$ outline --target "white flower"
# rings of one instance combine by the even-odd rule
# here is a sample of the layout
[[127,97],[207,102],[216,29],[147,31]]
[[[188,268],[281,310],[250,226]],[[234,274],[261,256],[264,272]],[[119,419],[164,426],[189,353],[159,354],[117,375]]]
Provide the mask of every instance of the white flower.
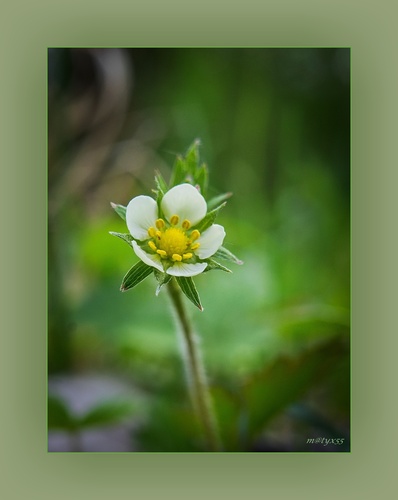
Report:
[[196,188],[189,184],[180,184],[166,192],[160,204],[161,211],[165,218],[159,217],[158,205],[154,199],[148,196],[139,196],[132,199],[127,206],[126,215],[127,226],[133,238],[132,245],[136,254],[144,263],[172,276],[194,276],[203,272],[208,264],[202,261],[214,255],[222,244],[225,236],[224,227],[215,223],[201,233],[195,227],[206,216],[207,210],[206,201]]

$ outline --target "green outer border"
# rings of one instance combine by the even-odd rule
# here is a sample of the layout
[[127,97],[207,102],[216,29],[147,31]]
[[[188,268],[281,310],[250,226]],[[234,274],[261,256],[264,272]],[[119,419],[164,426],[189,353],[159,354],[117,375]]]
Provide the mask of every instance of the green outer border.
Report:
[[[396,238],[392,238],[395,193],[394,172],[382,168],[395,165],[396,91],[398,71],[395,64],[396,26],[392,3],[383,2],[370,6],[358,2],[281,2],[270,4],[221,5],[215,1],[196,3],[170,1],[164,6],[154,6],[152,2],[130,5],[67,2],[63,4],[39,0],[36,3],[2,5],[2,93],[2,129],[1,210],[3,237],[8,239],[2,244],[1,338],[0,363],[3,403],[0,418],[2,436],[1,493],[4,498],[60,499],[69,498],[106,498],[132,492],[145,497],[200,498],[213,491],[232,499],[256,492],[283,498],[293,495],[297,498],[329,499],[384,496],[393,486],[395,449],[392,438],[397,414],[393,371],[398,336],[384,337],[396,322],[387,305],[395,305],[391,265],[396,254]],[[46,449],[45,383],[46,271],[46,138],[45,95],[46,49],[51,46],[153,46],[308,47],[341,46],[352,47],[353,101],[352,275],[353,293],[353,425],[355,445],[351,454],[260,454],[217,455],[95,454],[47,454]]]

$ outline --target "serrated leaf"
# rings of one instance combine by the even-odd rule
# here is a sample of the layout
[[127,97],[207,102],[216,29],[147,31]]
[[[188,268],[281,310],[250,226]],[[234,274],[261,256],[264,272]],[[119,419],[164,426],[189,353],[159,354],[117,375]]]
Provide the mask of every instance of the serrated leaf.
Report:
[[149,276],[154,270],[154,268],[148,265],[141,261],[140,261],[132,267],[123,278],[120,290],[124,292],[131,289],[136,286]]
[[177,156],[176,160],[174,164],[171,177],[170,186],[171,187],[178,185],[185,182],[187,177],[188,172],[185,160],[180,156]]
[[52,395],[48,397],[48,428],[55,429],[66,429],[70,430],[75,428],[77,423],[73,415],[69,411],[64,401],[57,397]]
[[112,207],[119,216],[124,220],[126,220],[126,207],[122,205],[116,204],[111,202],[111,205]]
[[235,264],[242,265],[243,263],[244,262],[239,259],[231,252],[224,247],[222,245],[213,256],[213,257],[220,258],[220,259],[235,263]]
[[214,222],[219,212],[226,204],[226,202],[224,202],[224,203],[215,209],[207,213],[207,214],[202,221],[197,224],[193,229],[197,229],[200,232],[202,232],[209,228]]
[[207,203],[208,210],[212,210],[216,208],[226,201],[231,197],[233,193],[229,192],[213,197]]
[[131,242],[135,239],[128,233],[119,233],[111,231],[108,233],[119,238],[126,242],[131,248]]
[[162,287],[163,286],[169,282],[171,280],[172,276],[167,274],[168,273],[163,273],[155,269],[154,272],[155,277],[158,282],[158,284],[155,294],[156,292],[156,296],[158,295]]
[[203,308],[201,304],[200,298],[195,285],[191,277],[176,277],[176,280],[182,291],[191,302],[203,312]]
[[84,417],[80,419],[80,427],[95,427],[115,424],[119,422],[132,414],[133,406],[130,402],[124,401],[108,401],[97,406],[88,412]]
[[217,262],[212,259],[208,259],[208,265],[204,271],[205,272],[207,272],[213,270],[221,270],[225,272],[232,273],[232,271],[226,267]]

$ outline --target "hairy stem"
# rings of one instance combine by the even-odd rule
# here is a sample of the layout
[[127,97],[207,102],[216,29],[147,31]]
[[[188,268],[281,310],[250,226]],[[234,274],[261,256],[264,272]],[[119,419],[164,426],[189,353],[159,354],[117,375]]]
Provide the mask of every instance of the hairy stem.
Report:
[[209,450],[214,451],[221,451],[221,444],[217,428],[216,420],[213,412],[210,395],[200,350],[196,336],[193,330],[192,324],[186,312],[182,298],[181,292],[174,278],[168,283],[168,290],[176,315],[178,324],[182,333],[183,353],[184,362],[191,398],[204,432]]

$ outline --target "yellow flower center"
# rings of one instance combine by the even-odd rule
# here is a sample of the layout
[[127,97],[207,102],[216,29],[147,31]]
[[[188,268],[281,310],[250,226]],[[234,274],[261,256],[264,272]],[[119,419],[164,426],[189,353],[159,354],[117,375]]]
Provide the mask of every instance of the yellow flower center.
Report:
[[186,250],[188,246],[188,239],[184,231],[178,228],[172,227],[167,229],[160,236],[158,244],[158,248],[165,251],[168,256],[171,257],[175,254],[181,255],[182,256]]
[[[191,224],[187,219],[182,222],[182,227],[171,227],[162,219],[158,219],[155,224],[156,228],[151,226],[148,230],[148,234],[150,238],[148,245],[151,250],[159,255],[163,259],[167,259],[175,262],[179,262],[193,258],[193,251],[199,248],[200,244],[193,242],[201,236],[198,230],[189,231]],[[179,221],[178,215],[173,215],[170,220],[171,226],[175,226]]]

